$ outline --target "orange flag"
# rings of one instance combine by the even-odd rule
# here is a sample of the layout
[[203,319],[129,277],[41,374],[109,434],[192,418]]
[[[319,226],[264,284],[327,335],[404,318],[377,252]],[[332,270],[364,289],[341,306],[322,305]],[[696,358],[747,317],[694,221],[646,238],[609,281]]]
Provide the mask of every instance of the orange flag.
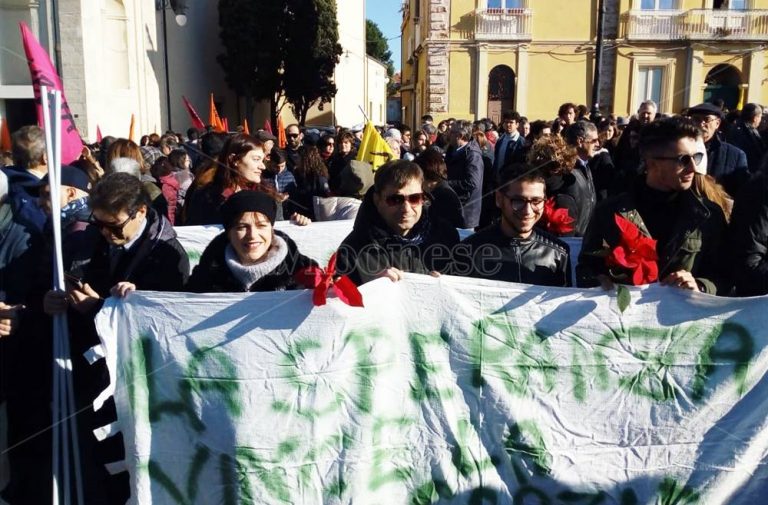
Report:
[[278,116],[277,125],[278,133],[277,138],[278,136],[278,144],[281,150],[285,148],[287,144],[287,140],[284,123],[281,116]]
[[5,118],[1,120],[0,129],[0,151],[6,152],[7,151],[11,151],[11,138],[7,120]]
[[209,122],[215,131],[219,132],[223,132],[225,131],[223,123],[216,108],[214,101],[213,93],[210,94],[209,118]]
[[135,139],[135,115],[131,113],[131,119],[130,123],[128,139],[135,142],[134,137]]
[[243,132],[248,135],[250,135],[250,132],[248,123],[247,119],[248,118],[244,119],[243,128]]

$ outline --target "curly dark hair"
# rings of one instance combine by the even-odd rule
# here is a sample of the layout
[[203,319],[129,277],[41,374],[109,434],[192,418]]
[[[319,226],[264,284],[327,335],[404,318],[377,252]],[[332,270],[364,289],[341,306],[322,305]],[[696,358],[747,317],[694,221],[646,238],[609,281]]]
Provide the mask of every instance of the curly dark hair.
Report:
[[322,176],[328,179],[328,172],[327,167],[321,156],[317,147],[309,145],[305,145],[298,149],[300,160],[294,169],[294,173],[300,178],[306,179],[310,179],[315,176]]
[[547,175],[560,175],[571,171],[575,165],[578,156],[575,148],[569,145],[561,136],[555,135],[543,136],[536,140],[531,147],[527,158],[527,162]]

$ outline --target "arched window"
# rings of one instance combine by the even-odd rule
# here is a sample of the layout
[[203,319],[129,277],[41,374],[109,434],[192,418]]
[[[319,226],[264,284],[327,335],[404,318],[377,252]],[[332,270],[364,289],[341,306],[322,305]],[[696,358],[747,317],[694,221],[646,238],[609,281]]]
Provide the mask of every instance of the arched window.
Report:
[[708,73],[705,79],[706,87],[704,91],[704,101],[711,101],[721,99],[724,101],[726,106],[730,109],[735,109],[739,107],[742,78],[741,74],[737,68],[731,65],[725,64],[719,64],[712,68]]
[[488,117],[499,124],[503,112],[514,108],[515,86],[515,72],[508,66],[504,65],[500,65],[495,67],[490,71],[488,81]]

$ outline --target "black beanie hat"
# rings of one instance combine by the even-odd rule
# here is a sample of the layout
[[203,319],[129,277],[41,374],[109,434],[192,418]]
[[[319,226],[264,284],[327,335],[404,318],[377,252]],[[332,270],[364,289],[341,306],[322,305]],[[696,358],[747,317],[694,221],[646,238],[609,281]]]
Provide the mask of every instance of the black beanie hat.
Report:
[[245,212],[259,212],[268,218],[270,223],[274,225],[277,210],[275,200],[264,192],[245,190],[236,193],[229,198],[221,207],[224,229],[228,230],[233,226],[236,220]]

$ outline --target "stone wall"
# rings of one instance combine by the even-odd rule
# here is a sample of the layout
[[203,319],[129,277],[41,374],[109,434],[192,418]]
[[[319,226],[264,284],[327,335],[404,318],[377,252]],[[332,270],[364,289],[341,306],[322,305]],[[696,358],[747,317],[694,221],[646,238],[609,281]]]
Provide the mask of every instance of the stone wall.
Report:
[[448,77],[449,67],[448,44],[442,41],[447,41],[450,36],[450,0],[429,0],[429,30],[426,35],[424,44],[426,49],[427,65],[426,113],[444,113],[448,111]]

